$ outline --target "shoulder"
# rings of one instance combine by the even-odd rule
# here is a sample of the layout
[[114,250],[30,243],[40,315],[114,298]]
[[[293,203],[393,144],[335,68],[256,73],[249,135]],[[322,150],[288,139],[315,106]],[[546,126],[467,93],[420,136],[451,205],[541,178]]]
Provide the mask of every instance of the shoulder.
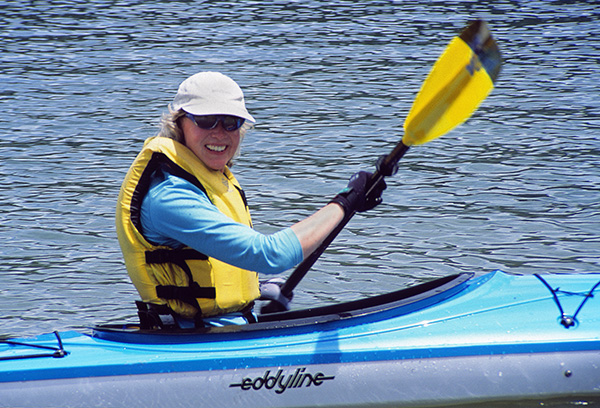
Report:
[[154,177],[152,181],[148,192],[144,200],[145,201],[149,200],[153,202],[159,202],[168,203],[175,200],[188,199],[198,200],[210,202],[204,191],[185,179],[167,173]]

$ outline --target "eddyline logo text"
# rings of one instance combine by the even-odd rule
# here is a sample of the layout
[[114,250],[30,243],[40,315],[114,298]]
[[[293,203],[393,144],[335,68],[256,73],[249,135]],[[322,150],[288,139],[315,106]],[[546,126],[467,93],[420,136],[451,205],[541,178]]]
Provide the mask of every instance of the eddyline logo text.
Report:
[[314,374],[306,373],[306,367],[301,368],[297,368],[293,374],[283,374],[283,370],[279,369],[275,375],[271,375],[271,371],[267,370],[263,376],[252,378],[246,377],[242,379],[240,383],[230,384],[230,387],[240,387],[243,391],[252,390],[259,390],[263,388],[270,390],[274,389],[276,393],[280,394],[291,388],[310,387],[311,385],[320,386],[324,381],[333,380],[335,376],[325,376],[321,371]]

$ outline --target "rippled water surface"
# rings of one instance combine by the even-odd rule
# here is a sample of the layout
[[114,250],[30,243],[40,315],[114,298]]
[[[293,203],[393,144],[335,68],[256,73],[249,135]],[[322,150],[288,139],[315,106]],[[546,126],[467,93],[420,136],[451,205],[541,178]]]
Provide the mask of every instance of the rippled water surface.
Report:
[[182,79],[200,70],[217,70],[232,76],[245,91],[248,107],[259,123],[246,138],[243,152],[234,169],[248,196],[257,230],[273,232],[312,213],[343,187],[353,171],[372,168],[377,157],[388,152],[401,137],[402,124],[423,79],[451,38],[472,18],[486,18],[503,53],[504,65],[496,89],[468,122],[442,138],[408,151],[395,178],[389,178],[383,205],[365,215],[356,216],[296,290],[295,307],[359,298],[452,273],[469,271],[480,274],[498,268],[514,274],[600,272],[600,9],[595,1],[389,1],[157,2],[101,1],[0,2],[0,178],[0,335],[28,335],[127,319],[135,315],[133,300],[138,297],[125,272],[114,228],[114,209],[121,181],[144,139],[156,133],[158,120]]

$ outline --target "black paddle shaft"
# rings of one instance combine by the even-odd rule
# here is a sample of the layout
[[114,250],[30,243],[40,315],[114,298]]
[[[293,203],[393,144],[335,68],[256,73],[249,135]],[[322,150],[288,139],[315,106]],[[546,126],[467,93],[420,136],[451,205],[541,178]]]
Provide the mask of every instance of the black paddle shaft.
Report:
[[[489,31],[485,22],[479,20],[470,24],[460,35],[460,39],[469,46],[494,83],[501,67],[501,58],[498,48]],[[293,290],[328,246],[353,216],[356,211],[350,210],[335,229],[331,232],[317,249],[312,253],[295,269],[281,289],[281,293],[289,298]],[[395,174],[398,162],[410,147],[400,140],[395,147],[392,152],[378,161],[376,171],[368,181],[365,197],[369,198],[380,181],[385,177]],[[410,136],[421,144],[441,135],[429,135],[429,139],[424,138],[442,116],[439,108],[432,110],[431,101],[427,104],[426,109],[422,109],[416,117],[419,123],[424,121],[428,127],[417,129],[413,128]],[[454,87],[447,86],[442,88],[432,101],[437,101],[445,93],[452,91],[451,95],[444,96],[454,101],[462,86],[451,83]],[[275,312],[283,310],[283,305],[271,302],[262,309],[263,313]],[[468,117],[472,113],[467,111],[467,115],[454,118],[456,126]],[[444,52],[436,64],[441,60],[449,61]],[[472,76],[471,63],[465,67]],[[481,102],[488,94],[476,96]],[[412,127],[405,121],[404,127]],[[450,105],[448,104],[441,108],[448,109]],[[435,72],[435,66],[431,72]]]
[[[286,281],[281,290],[283,295],[289,297],[294,289],[306,274],[320,256],[354,215],[357,211],[353,210],[345,214],[344,218],[336,227],[325,239],[320,246],[303,261],[299,264]],[[410,148],[400,141],[395,147],[391,153],[381,159],[378,163],[377,168],[368,182],[366,196],[369,197],[375,187],[384,177],[393,175],[397,170],[397,165],[399,161]]]

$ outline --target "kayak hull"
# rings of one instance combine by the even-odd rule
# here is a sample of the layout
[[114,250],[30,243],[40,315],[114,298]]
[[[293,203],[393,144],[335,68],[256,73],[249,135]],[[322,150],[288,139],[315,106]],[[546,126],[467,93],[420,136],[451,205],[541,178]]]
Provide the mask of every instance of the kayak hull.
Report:
[[[168,333],[146,332],[131,328],[97,327],[91,336],[73,332],[60,333],[64,356],[6,360],[40,352],[18,345],[0,345],[0,406],[39,407],[125,406],[129,407],[168,406],[263,407],[343,406],[428,406],[533,399],[544,401],[557,398],[578,400],[583,397],[600,399],[600,301],[593,291],[600,275],[549,275],[544,278],[551,288],[561,288],[553,293],[535,276],[514,276],[494,272],[478,278],[467,276],[453,279],[405,298],[381,303],[364,303],[358,308],[338,308],[300,312],[265,318],[258,324],[197,332]],[[49,347],[58,343],[54,335],[48,334],[20,342]],[[575,316],[574,324],[567,328],[561,322],[565,315]]]
[[295,367],[266,367],[258,369],[181,372],[118,376],[76,378],[0,384],[1,405],[7,407],[81,407],[100,406],[105,407],[194,406],[201,401],[201,406],[286,407],[335,406],[339,407],[382,406],[429,406],[480,402],[520,400],[525,397],[545,400],[559,396],[577,399],[597,389],[600,369],[597,363],[598,351],[566,352],[518,355],[472,356],[351,363],[317,364]]
[[597,364],[598,352],[567,352],[520,355],[473,356],[318,365],[295,367],[268,367],[257,369],[162,373],[124,376],[93,377],[16,383],[9,387],[0,384],[1,405],[8,407],[80,407],[101,406],[105,407],[194,406],[194,400],[204,406],[282,407],[349,406],[399,406],[440,405],[521,399],[525,396],[542,400],[558,396],[580,398],[599,386],[600,368]]

